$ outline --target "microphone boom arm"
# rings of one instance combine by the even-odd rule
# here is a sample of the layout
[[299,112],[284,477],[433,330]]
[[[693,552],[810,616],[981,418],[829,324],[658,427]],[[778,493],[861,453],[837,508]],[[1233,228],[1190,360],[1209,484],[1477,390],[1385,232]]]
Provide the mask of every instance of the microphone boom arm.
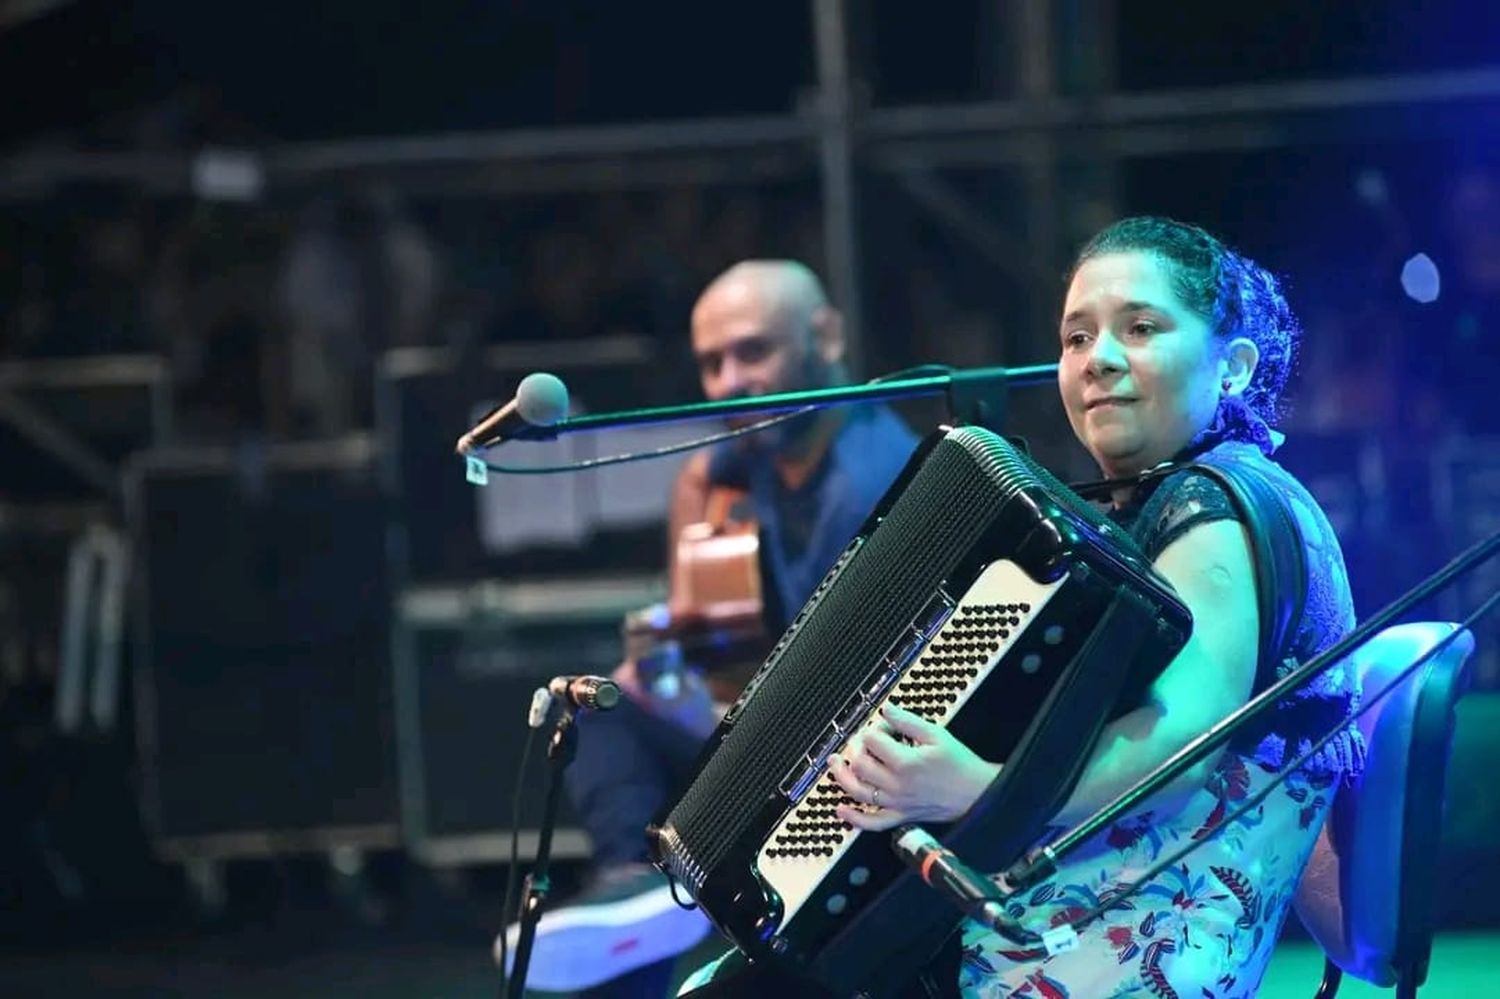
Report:
[[758,414],[771,414],[857,403],[945,395],[951,417],[962,422],[993,422],[999,420],[1001,404],[1006,388],[1053,383],[1058,365],[1051,363],[1012,368],[996,367],[961,370],[944,374],[749,397],[652,407],[582,415],[561,420],[549,426],[524,427],[513,434],[515,440],[550,440],[564,434],[639,425],[660,424]]

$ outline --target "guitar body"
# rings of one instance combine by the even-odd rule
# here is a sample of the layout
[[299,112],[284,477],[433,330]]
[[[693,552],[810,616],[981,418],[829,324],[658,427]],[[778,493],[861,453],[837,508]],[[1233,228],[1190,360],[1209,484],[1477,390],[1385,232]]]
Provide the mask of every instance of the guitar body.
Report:
[[687,668],[700,673],[716,701],[733,702],[772,646],[763,621],[763,586],[760,569],[758,524],[746,513],[745,492],[727,487],[711,487],[706,496],[704,520],[684,526],[675,542],[668,603],[645,608],[627,616],[623,626],[627,657],[636,660],[643,681],[670,696],[670,687]]

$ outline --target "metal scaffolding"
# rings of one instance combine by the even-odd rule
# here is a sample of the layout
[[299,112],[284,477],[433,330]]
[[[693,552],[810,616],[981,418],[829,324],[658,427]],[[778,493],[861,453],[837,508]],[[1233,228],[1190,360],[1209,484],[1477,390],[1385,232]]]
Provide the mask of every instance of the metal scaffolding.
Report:
[[[1063,247],[1082,225],[1075,215],[1087,204],[1095,215],[1113,205],[1119,163],[1135,157],[1353,142],[1395,137],[1422,139],[1464,135],[1500,117],[1500,64],[1460,70],[1120,93],[1113,76],[1115,0],[1021,0],[1003,7],[1011,31],[1014,97],[970,103],[895,107],[865,107],[860,69],[849,53],[850,19],[869,12],[847,0],[810,0],[817,85],[793,112],[777,115],[293,143],[255,149],[136,153],[22,152],[0,161],[0,199],[40,198],[67,181],[113,181],[161,194],[201,194],[206,162],[247,178],[242,195],[294,190],[355,172],[391,176],[416,189],[508,194],[643,189],[687,183],[722,184],[816,176],[820,184],[828,278],[857,338],[861,310],[859,176],[886,176],[956,237],[1019,279],[1057,272]],[[938,175],[941,168],[1017,166],[1025,182],[1025,223],[1008,228]]]

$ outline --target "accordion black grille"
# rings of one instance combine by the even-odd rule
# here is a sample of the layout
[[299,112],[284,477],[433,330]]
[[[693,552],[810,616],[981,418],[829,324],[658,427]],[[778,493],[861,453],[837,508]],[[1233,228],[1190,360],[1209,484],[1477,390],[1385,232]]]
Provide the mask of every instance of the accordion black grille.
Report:
[[1038,481],[1034,466],[1000,438],[979,428],[959,428],[937,444],[833,586],[826,587],[814,608],[811,604],[756,683],[756,693],[741,707],[736,723],[670,812],[667,820],[696,868],[711,871],[719,865],[767,801],[800,762],[849,696],[861,686],[910,621],[920,613],[946,575],[969,554],[1011,496]]

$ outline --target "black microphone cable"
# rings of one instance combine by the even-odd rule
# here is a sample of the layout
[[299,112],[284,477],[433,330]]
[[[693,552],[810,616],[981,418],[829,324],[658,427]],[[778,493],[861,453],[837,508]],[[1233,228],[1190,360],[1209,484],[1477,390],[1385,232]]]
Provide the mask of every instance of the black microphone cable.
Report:
[[[527,768],[540,727],[552,709],[552,697],[544,687],[533,694],[533,701],[529,714],[527,731],[514,782],[512,806],[510,857],[502,908],[501,925],[499,936],[499,999],[506,999],[508,992],[508,938],[509,920],[516,905],[519,863],[519,834]],[[546,694],[546,708],[540,708],[541,698]],[[542,715],[538,721],[538,710]]]
[[[654,459],[697,449],[767,429],[819,410],[817,406],[808,406],[788,412],[777,414],[743,427],[718,432],[675,444],[647,450],[592,458],[564,464],[540,466],[515,466],[495,464],[473,453],[466,456],[468,460],[481,462],[487,470],[498,474],[527,475],[557,474],[585,470],[630,462]],[[897,379],[922,377],[930,374],[951,373],[953,368],[943,365],[922,365],[916,367],[879,376],[869,380],[866,384],[874,384]],[[486,445],[477,450],[487,452],[491,446]]]

